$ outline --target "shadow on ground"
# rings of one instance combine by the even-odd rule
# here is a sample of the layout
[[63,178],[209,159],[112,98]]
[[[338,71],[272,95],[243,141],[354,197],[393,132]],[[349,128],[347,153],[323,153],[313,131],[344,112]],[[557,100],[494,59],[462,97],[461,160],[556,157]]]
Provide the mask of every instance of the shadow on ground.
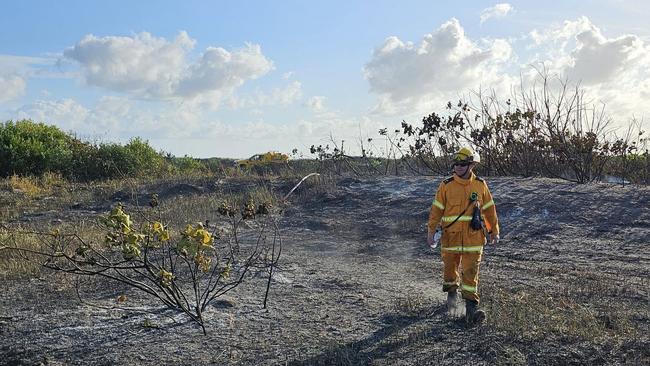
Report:
[[439,304],[422,310],[417,315],[409,315],[398,313],[387,313],[377,320],[383,325],[371,334],[361,339],[331,346],[321,353],[305,359],[292,361],[287,364],[294,366],[319,365],[362,365],[380,363],[393,364],[395,356],[406,352],[411,352],[411,349],[421,343],[428,343],[427,355],[422,355],[422,362],[425,358],[431,361],[438,359],[444,359],[449,352],[445,347],[435,347],[436,343],[444,341],[452,333],[465,331],[467,329],[463,319],[449,319],[445,316],[446,308],[444,304]]

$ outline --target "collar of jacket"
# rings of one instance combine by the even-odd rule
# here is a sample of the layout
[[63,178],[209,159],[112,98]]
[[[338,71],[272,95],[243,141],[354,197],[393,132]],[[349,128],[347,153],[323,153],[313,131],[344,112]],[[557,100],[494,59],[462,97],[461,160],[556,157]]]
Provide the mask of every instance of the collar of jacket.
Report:
[[453,176],[454,181],[460,184],[464,185],[468,185],[474,180],[476,176],[473,171],[471,173],[468,179],[465,179],[461,178],[455,174]]

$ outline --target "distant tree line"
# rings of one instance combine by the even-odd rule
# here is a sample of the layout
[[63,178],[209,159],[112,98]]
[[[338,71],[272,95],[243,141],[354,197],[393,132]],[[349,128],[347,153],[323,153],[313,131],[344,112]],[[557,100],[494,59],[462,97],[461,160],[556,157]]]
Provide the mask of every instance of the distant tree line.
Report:
[[485,94],[476,93],[466,100],[447,104],[447,112],[443,114],[433,113],[423,118],[419,127],[402,122],[401,136],[397,143],[406,149],[404,156],[414,157],[431,170],[448,170],[448,162],[435,157],[450,156],[462,145],[472,145],[482,156],[481,173],[489,175],[543,176],[561,178],[581,183],[596,181],[610,175],[645,184],[650,183],[649,141],[639,122],[633,119],[622,133],[613,127],[613,119],[606,113],[604,104],[595,105],[585,99],[585,93],[578,87],[570,88],[566,82],[558,79],[551,80],[542,74],[538,83],[528,90],[521,90],[510,99],[500,101],[494,93]]
[[507,99],[499,99],[495,93],[477,92],[455,103],[449,102],[444,111],[432,113],[423,117],[418,125],[402,121],[400,128],[392,130],[380,129],[378,138],[358,139],[362,160],[351,157],[341,143],[336,143],[333,138],[331,144],[312,146],[311,151],[323,165],[336,174],[343,172],[371,172],[375,174],[423,174],[446,175],[451,171],[451,158],[461,146],[470,146],[480,153],[482,162],[476,170],[483,175],[524,176],[540,176],[560,178],[580,183],[584,183],[606,179],[608,175],[616,177],[620,180],[646,184],[650,183],[650,141],[638,120],[630,120],[627,129],[615,129],[612,117],[605,113],[605,104],[595,104],[585,98],[585,93],[578,86],[572,87],[565,81],[558,78],[551,78],[540,72],[537,82],[528,89],[522,88]]

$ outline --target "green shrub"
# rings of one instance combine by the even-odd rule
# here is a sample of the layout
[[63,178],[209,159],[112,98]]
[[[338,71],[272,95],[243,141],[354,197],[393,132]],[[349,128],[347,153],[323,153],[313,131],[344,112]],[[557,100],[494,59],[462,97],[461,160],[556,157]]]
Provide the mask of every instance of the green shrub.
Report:
[[[114,143],[94,144],[82,141],[56,127],[27,120],[11,121],[0,124],[0,175],[5,177],[14,175],[25,176],[41,176],[48,172],[56,173],[66,178],[79,181],[84,181],[115,178],[152,176],[157,177],[169,174],[174,169],[163,155],[150,146],[148,142],[137,137],[132,139],[125,145]],[[183,166],[189,165],[192,158],[186,157]]]
[[201,161],[195,158],[186,155],[182,157],[171,157],[169,160],[174,169],[176,173],[188,174],[199,173],[204,173],[208,171],[208,169],[205,164]]
[[223,174],[227,168],[232,167],[235,163],[234,159],[218,158],[209,158],[205,159],[200,159],[201,163],[206,167],[207,171],[217,174]]
[[101,160],[97,146],[78,140],[74,140],[71,145],[72,155],[70,165],[71,166],[70,170],[65,176],[69,179],[76,181],[87,181],[108,178],[104,165],[105,162]]
[[169,167],[162,154],[158,152],[145,141],[137,137],[132,139],[125,145],[111,143],[99,144],[97,154],[102,165],[100,169],[103,170],[101,177],[106,178],[141,177],[144,176],[160,176],[165,174],[169,171]]
[[71,147],[75,139],[54,126],[49,126],[42,123],[36,123],[29,120],[11,121],[0,124],[0,174],[7,177],[14,174],[23,175],[40,175],[49,171],[65,173],[69,173],[73,154]]

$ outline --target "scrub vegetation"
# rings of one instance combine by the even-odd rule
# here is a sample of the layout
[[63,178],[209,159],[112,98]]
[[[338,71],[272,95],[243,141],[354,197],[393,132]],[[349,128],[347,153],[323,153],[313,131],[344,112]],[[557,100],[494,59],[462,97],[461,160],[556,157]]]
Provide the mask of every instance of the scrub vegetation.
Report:
[[[547,178],[491,177],[488,182],[495,197],[503,229],[501,244],[486,249],[479,288],[488,317],[485,325],[467,328],[463,321],[447,318],[443,302],[440,252],[431,252],[424,240],[430,196],[443,177],[389,176],[366,178],[321,176],[307,180],[286,201],[282,198],[295,186],[297,178],[249,177],[192,178],[140,181],[136,184],[77,186],[73,191],[54,187],[49,195],[33,197],[5,186],[1,196],[13,214],[5,216],[1,236],[2,246],[17,246],[39,251],[49,247],[51,240],[72,233],[97,246],[101,254],[124,261],[124,246],[106,244],[105,218],[119,204],[135,223],[155,212],[155,222],[164,223],[176,248],[190,222],[195,230],[200,221],[211,233],[239,231],[240,254],[254,246],[265,221],[264,215],[245,220],[228,216],[228,206],[244,210],[248,202],[269,202],[276,217],[282,244],[282,253],[269,247],[260,255],[260,265],[250,266],[239,286],[211,301],[202,314],[207,335],[203,335],[200,323],[124,282],[111,281],[95,276],[69,276],[39,266],[44,257],[32,252],[0,250],[0,265],[4,295],[0,301],[0,329],[4,338],[0,353],[9,364],[57,363],[78,364],[250,364],[279,363],[295,365],[430,364],[644,364],[650,359],[647,347],[650,322],[648,286],[650,211],[646,205],[650,192],[645,186],[600,183],[582,184]],[[235,242],[233,237],[216,239],[213,247]],[[154,209],[148,206],[154,192],[160,204]],[[79,248],[72,246],[66,253],[74,256]],[[264,299],[268,283],[270,288],[265,310]],[[229,257],[226,245],[219,251]],[[272,268],[267,262],[279,257]]]
[[[376,138],[358,139],[361,156],[350,156],[349,141],[311,147],[311,160],[294,151],[288,163],[241,164],[231,159],[175,157],[155,149],[138,137],[125,144],[86,142],[47,124],[13,120],[0,125],[0,279],[3,295],[0,299],[0,359],[7,364],[129,364],[448,365],[645,364],[650,363],[650,282],[650,207],[648,140],[639,123],[621,135],[609,129],[611,121],[566,85],[560,95],[547,94],[549,80],[544,78],[536,90],[499,103],[494,95],[475,94],[474,99],[449,104],[444,113],[426,115],[418,126],[403,122],[399,130],[382,129]],[[480,326],[469,327],[461,320],[447,317],[443,302],[440,252],[431,252],[425,240],[427,218],[432,196],[449,169],[448,153],[466,142],[482,153],[479,175],[486,176],[495,200],[502,230],[502,243],[485,249],[479,289],[488,320]],[[318,172],[295,189],[297,183],[310,172]],[[607,183],[608,174],[620,178],[619,183]]]
[[356,148],[361,152],[361,159],[350,156],[344,141],[312,147],[310,152],[316,155],[321,165],[338,174],[344,171],[359,175],[374,174],[420,174],[434,175],[447,174],[451,163],[450,158],[460,147],[469,145],[482,156],[482,163],[477,170],[482,176],[537,176],[558,178],[580,183],[585,183],[610,179],[646,184],[650,183],[650,140],[641,120],[624,121],[628,129],[615,128],[615,119],[607,113],[605,105],[590,101],[579,87],[572,87],[568,82],[540,73],[537,83],[528,89],[519,89],[509,98],[500,97],[493,92],[478,91],[454,103],[449,102],[443,111],[424,116],[419,123],[401,122],[401,128],[390,131],[386,128],[379,130],[379,137],[358,140]]

